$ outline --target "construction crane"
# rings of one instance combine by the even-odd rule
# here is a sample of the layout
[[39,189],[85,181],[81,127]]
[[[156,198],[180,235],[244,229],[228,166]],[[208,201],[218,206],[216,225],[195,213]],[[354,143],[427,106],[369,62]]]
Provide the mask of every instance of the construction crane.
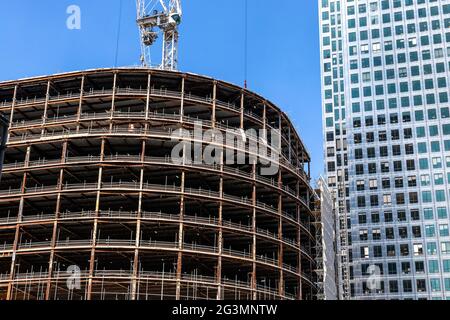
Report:
[[137,23],[140,29],[141,43],[141,62],[143,66],[150,67],[152,64],[150,49],[162,34],[162,61],[159,67],[165,70],[177,70],[178,62],[178,47],[179,33],[178,28],[181,22],[182,14],[181,0],[136,0],[137,4]]

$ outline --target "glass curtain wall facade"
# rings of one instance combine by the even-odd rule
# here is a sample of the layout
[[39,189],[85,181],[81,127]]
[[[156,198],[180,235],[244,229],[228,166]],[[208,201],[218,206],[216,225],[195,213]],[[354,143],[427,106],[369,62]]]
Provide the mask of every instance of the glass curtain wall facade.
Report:
[[[450,26],[450,0],[319,0],[322,66],[324,146],[325,150],[327,182],[344,205],[348,223],[343,227],[349,235],[345,253],[349,257],[348,296],[354,299],[450,299],[450,239],[449,235],[450,171],[450,114],[449,110]],[[345,277],[341,275],[341,289],[345,284]],[[340,188],[340,181],[345,181],[344,187]]]

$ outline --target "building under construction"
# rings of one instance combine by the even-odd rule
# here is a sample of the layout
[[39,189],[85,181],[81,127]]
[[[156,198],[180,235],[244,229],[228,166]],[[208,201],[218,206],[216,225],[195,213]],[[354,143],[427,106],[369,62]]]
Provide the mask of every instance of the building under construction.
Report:
[[4,154],[6,143],[8,128],[8,124],[6,119],[0,112],[0,178],[1,180],[1,175],[3,162]]
[[[192,74],[142,68],[85,71],[0,83],[0,110],[9,120],[9,132],[0,191],[0,300],[76,300],[223,299],[313,299],[315,295],[315,235],[313,191],[310,186],[310,156],[289,119],[278,107],[256,94],[231,84]],[[246,137],[244,145],[222,143],[223,149],[234,154],[241,150],[245,156],[245,164],[195,164],[189,161],[173,162],[172,152],[177,143],[172,134],[181,128],[189,132],[200,123],[203,131],[211,129],[227,134],[256,129],[269,129],[280,134],[280,156],[274,161],[280,168],[274,176],[261,175],[262,164],[251,160],[250,141],[258,137]],[[196,142],[203,151],[212,141],[206,137]],[[193,142],[197,138],[189,135],[184,140]]]

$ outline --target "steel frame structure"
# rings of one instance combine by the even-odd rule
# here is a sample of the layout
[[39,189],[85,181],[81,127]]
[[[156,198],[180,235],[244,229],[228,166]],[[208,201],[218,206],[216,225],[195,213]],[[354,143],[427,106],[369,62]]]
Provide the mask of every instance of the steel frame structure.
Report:
[[[0,299],[34,300],[185,299],[314,299],[316,292],[314,193],[310,186],[310,156],[289,119],[278,107],[256,94],[231,84],[192,74],[142,68],[101,69],[0,83],[0,109],[10,120],[3,179],[0,185]],[[259,164],[237,165],[210,165],[174,164],[169,158],[174,145],[170,133],[179,128],[190,129],[200,121],[205,129],[215,128],[224,132],[233,128],[272,128],[281,133],[282,151],[279,174],[271,177],[259,176]],[[66,283],[74,275],[66,271],[72,266],[78,267],[79,287],[72,288]]]
[[8,122],[0,112],[0,182],[1,180],[1,176],[3,164],[4,155],[8,131]]

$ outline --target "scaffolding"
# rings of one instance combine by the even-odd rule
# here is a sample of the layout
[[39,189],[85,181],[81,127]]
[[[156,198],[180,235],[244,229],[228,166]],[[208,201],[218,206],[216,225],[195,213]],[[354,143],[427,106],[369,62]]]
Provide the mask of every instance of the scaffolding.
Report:
[[325,276],[324,275],[324,260],[323,255],[324,251],[323,240],[323,233],[321,211],[321,207],[320,194],[317,194],[315,201],[315,228],[316,232],[315,236],[316,242],[316,258],[315,256],[316,264],[316,270],[315,270],[317,277],[317,281],[316,285],[317,289],[317,300],[325,300],[325,290],[324,285],[325,287],[324,280]]
[[337,283],[338,275],[338,261],[336,261],[339,256],[336,250],[338,240],[336,230],[335,201],[331,192],[328,188],[325,179],[321,177],[316,184],[315,208],[316,252],[317,300],[338,300],[338,287]]
[[[0,185],[0,300],[95,300],[206,299],[277,300],[314,299],[316,295],[315,229],[312,197],[314,193],[310,186],[310,157],[288,117],[274,105],[256,94],[230,84],[191,74],[139,68],[94,70],[0,83],[0,111],[11,119],[2,181]],[[181,142],[172,135],[181,129],[191,132],[200,123],[204,134],[210,130],[239,136],[247,129],[270,129],[280,134],[281,154],[276,163],[280,168],[274,176],[262,175],[262,164],[255,162],[249,144],[261,139],[250,134],[245,145],[214,140],[215,144],[234,155],[243,152],[246,161],[242,164],[227,164],[221,152],[217,164],[174,161],[172,151]],[[205,136],[188,135],[183,137],[183,153],[189,145],[195,145],[204,153],[211,141]]]

